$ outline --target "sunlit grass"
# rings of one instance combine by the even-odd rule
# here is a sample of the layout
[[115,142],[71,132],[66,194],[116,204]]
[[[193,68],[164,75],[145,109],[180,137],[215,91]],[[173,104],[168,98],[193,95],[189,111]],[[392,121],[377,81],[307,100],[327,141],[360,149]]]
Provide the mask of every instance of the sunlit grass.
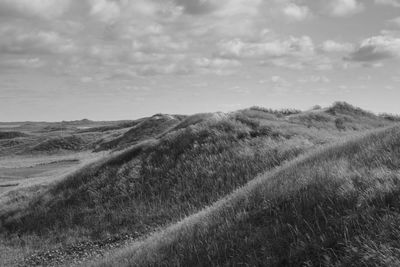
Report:
[[235,192],[206,209],[141,241],[137,242],[94,265],[99,266],[226,266],[243,263],[254,266],[398,266],[400,257],[400,246],[398,239],[400,232],[400,172],[400,127],[394,127],[320,150],[299,158],[274,171],[260,176]]

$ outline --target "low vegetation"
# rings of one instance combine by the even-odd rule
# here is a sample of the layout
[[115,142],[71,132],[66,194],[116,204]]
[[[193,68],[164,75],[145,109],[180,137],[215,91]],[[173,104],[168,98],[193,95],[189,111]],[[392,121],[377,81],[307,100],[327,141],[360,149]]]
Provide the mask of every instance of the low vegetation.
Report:
[[[337,187],[348,186],[362,194],[367,186],[362,180],[365,175],[373,180],[380,175],[379,170],[395,175],[389,164],[397,164],[394,155],[396,149],[388,144],[395,139],[375,141],[376,136],[397,136],[397,127],[318,152],[321,148],[363,132],[396,124],[396,119],[371,114],[341,101],[328,108],[314,108],[308,111],[286,110],[279,111],[255,107],[228,113],[208,113],[185,116],[159,114],[134,121],[114,122],[110,124],[80,121],[67,124],[68,132],[62,137],[51,132],[47,136],[31,137],[22,143],[4,151],[27,151],[26,146],[33,148],[34,155],[95,150],[123,150],[76,171],[62,180],[42,190],[35,196],[30,196],[23,206],[14,205],[0,214],[0,247],[22,249],[29,252],[84,242],[122,236],[143,237],[168,225],[174,225],[110,259],[107,264],[118,264],[127,259],[134,265],[197,265],[201,264],[228,265],[243,262],[254,266],[266,261],[272,265],[324,264],[323,260],[329,260],[334,264],[345,264],[345,249],[342,236],[336,232],[350,227],[346,220],[352,213],[354,196],[336,197]],[[73,130],[84,123],[94,127]],[[371,163],[377,162],[378,169],[364,169],[375,166]],[[360,184],[352,177],[359,173]],[[196,214],[175,225],[181,218]],[[374,152],[377,148],[384,149],[382,154]],[[362,156],[364,150],[368,150],[368,156]],[[343,183],[348,178],[352,183]],[[364,160],[369,166],[361,165]],[[305,251],[311,252],[304,256]]]
[[20,137],[24,137],[28,136],[26,134],[21,132],[13,131],[7,132],[9,131],[4,132],[0,131],[0,140],[3,139],[14,139]]
[[51,152],[55,150],[71,150],[78,151],[83,149],[85,145],[85,143],[83,139],[77,136],[68,136],[66,137],[59,137],[50,139],[38,144],[31,148],[32,153],[33,152]]
[[160,135],[167,131],[178,124],[181,120],[181,116],[176,116],[157,114],[149,118],[141,119],[126,132],[120,136],[114,139],[107,141],[99,141],[95,150],[98,151],[113,149],[120,150],[136,144],[140,142],[148,139],[155,138]]
[[1,217],[3,233],[31,234],[59,238],[64,233],[77,238],[103,238],[110,234],[128,233],[134,231],[143,232],[180,218],[210,204],[253,178],[259,173],[277,166],[283,162],[291,159],[313,146],[301,138],[286,136],[267,127],[261,127],[249,119],[246,125],[245,120],[225,117],[215,121],[209,121],[170,133],[161,140],[142,144],[104,162],[85,169],[72,176],[60,183],[46,194],[31,204],[29,209]]
[[398,266],[400,262],[400,245],[398,241],[400,230],[400,175],[398,171],[400,167],[400,127],[396,126],[311,153],[287,164],[273,172],[262,175],[208,208],[139,242],[135,243],[93,266],[230,266],[242,263],[253,266]]

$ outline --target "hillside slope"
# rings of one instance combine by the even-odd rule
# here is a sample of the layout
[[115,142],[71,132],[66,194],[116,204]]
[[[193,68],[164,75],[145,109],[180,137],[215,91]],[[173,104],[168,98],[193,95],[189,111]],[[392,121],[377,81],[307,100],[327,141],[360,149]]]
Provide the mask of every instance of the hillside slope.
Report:
[[107,141],[99,142],[97,145],[96,151],[106,150],[113,149],[118,149],[120,150],[136,144],[142,141],[154,138],[175,126],[179,124],[183,116],[156,114],[154,116],[140,120],[137,124],[132,127],[126,132],[120,136],[114,139]]
[[[331,107],[335,112],[325,109],[302,112],[290,110],[279,111],[260,108],[251,108],[229,113],[210,113],[182,116],[157,115],[139,120],[83,129],[69,132],[81,139],[86,135],[93,140],[104,137],[103,141],[114,142],[111,149],[129,148],[79,170],[34,197],[23,201],[29,205],[18,206],[22,197],[14,198],[13,207],[0,215],[0,240],[5,241],[7,247],[26,251],[33,250],[46,255],[48,248],[61,249],[79,245],[83,242],[89,243],[123,237],[138,238],[196,212],[225,196],[262,173],[272,170],[303,154],[369,129],[392,125],[396,121],[361,111],[347,104],[337,103]],[[51,258],[43,258],[36,264],[51,264]],[[54,144],[45,141],[44,149]],[[345,120],[338,128],[336,120]],[[90,141],[82,144],[93,144],[98,143]],[[56,151],[60,142],[55,142]]]
[[400,244],[398,240],[400,232],[400,126],[390,128],[369,134],[359,138],[325,148],[297,159],[272,172],[262,175],[208,208],[190,217],[120,251],[109,255],[105,260],[93,264],[93,266],[229,266],[237,264],[259,266],[400,266]]

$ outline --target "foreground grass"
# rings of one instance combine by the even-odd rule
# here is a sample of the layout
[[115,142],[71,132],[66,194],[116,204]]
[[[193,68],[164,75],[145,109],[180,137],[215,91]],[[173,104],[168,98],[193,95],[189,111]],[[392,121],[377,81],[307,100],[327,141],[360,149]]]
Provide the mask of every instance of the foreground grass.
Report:
[[235,265],[262,266],[400,266],[400,244],[398,240],[400,233],[400,127],[397,126],[337,145],[326,148],[293,161],[275,171],[263,175],[206,209],[116,253],[110,255],[101,262],[93,263],[93,266],[230,266]]

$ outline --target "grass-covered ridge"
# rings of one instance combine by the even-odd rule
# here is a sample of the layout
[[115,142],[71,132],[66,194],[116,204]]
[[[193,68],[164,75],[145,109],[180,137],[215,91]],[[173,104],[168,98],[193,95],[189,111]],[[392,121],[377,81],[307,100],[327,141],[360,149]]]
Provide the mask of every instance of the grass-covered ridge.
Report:
[[398,239],[400,232],[400,127],[396,126],[360,137],[338,145],[333,145],[297,159],[274,171],[263,175],[206,209],[142,241],[137,242],[100,262],[93,266],[229,266],[242,263],[254,266],[398,266],[400,262],[400,246]]
[[[77,139],[78,149],[94,149],[106,144],[111,144],[110,149],[126,149],[122,152],[102,152],[102,159],[44,188],[37,190],[24,200],[21,193],[7,199],[13,205],[0,211],[0,238],[6,248],[33,251],[45,251],[49,248],[76,244],[80,241],[100,241],[110,237],[131,236],[138,237],[177,222],[184,217],[197,212],[226,196],[261,174],[275,169],[303,154],[364,131],[391,125],[396,122],[395,117],[384,117],[360,110],[347,104],[338,103],[330,108],[317,108],[302,112],[295,110],[273,110],[254,107],[229,113],[206,113],[187,116],[158,114],[154,116],[133,121],[108,123],[102,122],[91,122],[77,130],[75,125],[67,125],[68,130],[61,139],[53,132],[45,136],[33,131],[33,137],[20,139],[28,144],[41,144],[39,156],[50,151],[65,153]],[[34,147],[21,143],[16,151]]]
[[116,234],[136,232],[142,233],[154,228],[179,219],[213,202],[254,178],[257,174],[278,166],[283,162],[291,159],[315,145],[307,138],[285,133],[267,126],[261,126],[257,121],[237,115],[223,115],[168,133],[158,140],[150,141],[138,145],[119,155],[80,171],[54,186],[49,192],[32,202],[29,208],[0,216],[2,225],[1,232],[9,234],[32,235],[62,239],[64,234],[78,238],[101,238],[110,234]]

